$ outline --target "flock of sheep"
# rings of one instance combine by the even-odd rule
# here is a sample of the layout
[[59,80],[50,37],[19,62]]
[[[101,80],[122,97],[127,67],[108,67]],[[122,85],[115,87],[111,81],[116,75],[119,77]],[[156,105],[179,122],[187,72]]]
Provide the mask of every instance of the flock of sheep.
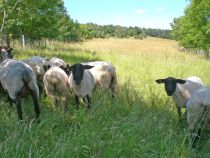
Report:
[[79,98],[82,98],[85,103],[87,99],[88,106],[87,106],[89,110],[91,107],[91,100],[92,94],[94,87],[100,87],[104,90],[110,90],[114,98],[117,92],[117,78],[115,68],[110,62],[100,61],[91,62],[83,63],[77,63],[70,66],[61,59],[54,57],[50,59],[43,58],[39,56],[33,56],[31,59],[17,60],[12,59],[12,49],[7,49],[3,47],[0,47],[0,77],[1,87],[7,94],[10,108],[14,102],[17,107],[18,117],[21,121],[23,118],[21,103],[21,98],[31,95],[34,103],[34,108],[36,115],[37,120],[39,121],[40,109],[40,105],[39,101],[40,91],[44,88],[47,95],[53,99],[53,104],[55,107],[60,100],[62,105],[65,110],[67,107],[67,100],[70,93],[74,95],[77,108],[79,108]]
[[[46,94],[53,98],[53,104],[56,105],[60,100],[65,110],[70,91],[74,95],[77,108],[79,108],[80,98],[82,98],[84,102],[87,102],[87,107],[91,109],[91,98],[94,87],[100,87],[104,90],[110,90],[114,98],[117,92],[117,77],[115,67],[109,62],[101,61],[78,63],[70,66],[61,59],[53,57],[50,60],[39,56],[33,56],[31,59],[17,60],[12,59],[11,48],[0,47],[0,84],[8,96],[9,105],[16,104],[19,119],[22,120],[22,111],[20,99],[30,94],[33,100],[37,120],[39,120],[40,110],[39,95],[40,97],[40,90],[44,87]],[[195,133],[196,126],[206,113],[207,113],[210,106],[210,88],[204,86],[202,80],[198,77],[193,76],[186,79],[187,80],[178,79],[171,77],[155,80],[159,84],[163,83],[165,85],[165,89],[168,96],[172,96],[178,110],[179,117],[181,117],[181,108],[187,108],[187,121],[189,129],[192,133]]]

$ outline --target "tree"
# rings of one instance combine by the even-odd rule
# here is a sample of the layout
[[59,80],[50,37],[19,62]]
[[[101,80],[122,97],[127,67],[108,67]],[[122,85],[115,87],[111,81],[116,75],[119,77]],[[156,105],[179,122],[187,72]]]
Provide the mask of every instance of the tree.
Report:
[[185,15],[179,18],[174,20],[173,24],[171,25],[173,30],[172,33],[172,37],[173,35],[174,39],[178,40],[179,44],[185,47],[186,48],[197,49],[201,49],[206,51],[210,49],[210,42],[209,44],[210,38],[210,30],[209,32],[210,24],[209,16],[210,12],[210,1],[208,0],[192,0],[190,5],[186,8],[185,13]]

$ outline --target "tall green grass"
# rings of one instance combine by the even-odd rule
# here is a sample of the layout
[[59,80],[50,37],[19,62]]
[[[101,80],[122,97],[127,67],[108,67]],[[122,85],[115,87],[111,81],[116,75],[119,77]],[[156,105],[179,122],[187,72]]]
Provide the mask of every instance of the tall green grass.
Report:
[[93,105],[91,111],[88,111],[84,103],[81,104],[80,110],[76,110],[73,96],[68,99],[68,112],[63,112],[61,107],[54,111],[52,107],[52,102],[50,98],[45,96],[41,96],[41,121],[38,125],[33,119],[35,115],[30,97],[23,101],[24,119],[21,123],[17,121],[17,115],[15,107],[9,112],[6,101],[6,97],[1,92],[0,109],[0,157],[58,157],[126,157],[186,157],[210,157],[210,150],[209,134],[205,132],[196,149],[191,149],[185,116],[183,116],[182,122],[178,124],[178,115],[172,98],[166,96],[163,85],[156,84],[155,80],[159,78],[171,76],[182,78],[194,75],[202,78],[206,85],[210,85],[209,61],[201,56],[179,52],[174,41],[151,38],[145,40],[122,39],[124,40],[115,39],[93,40],[82,43],[56,43],[56,45],[49,45],[46,49],[30,48],[23,50],[17,47],[14,51],[14,57],[18,59],[27,58],[33,55],[39,55],[49,57],[56,56],[64,59],[67,63],[72,64],[78,62],[98,60],[105,60],[110,61],[115,65],[118,79],[119,94],[116,99],[112,99],[110,93],[96,89],[93,94],[92,101]]

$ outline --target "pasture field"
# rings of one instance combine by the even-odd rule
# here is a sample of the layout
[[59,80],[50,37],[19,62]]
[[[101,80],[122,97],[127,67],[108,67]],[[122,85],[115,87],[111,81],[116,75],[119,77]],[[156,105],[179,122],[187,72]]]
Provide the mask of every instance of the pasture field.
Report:
[[182,122],[178,122],[177,110],[171,97],[166,95],[163,85],[159,85],[154,80],[171,76],[179,78],[186,78],[190,76],[198,76],[203,80],[206,85],[210,85],[210,61],[201,55],[196,55],[179,51],[177,43],[172,40],[167,40],[155,38],[147,38],[143,40],[129,39],[110,39],[96,39],[79,43],[66,43],[56,42],[55,45],[48,43],[46,48],[41,49],[28,47],[22,51],[18,46],[14,46],[14,58],[19,59],[27,58],[36,55],[47,57],[58,56],[70,64],[87,61],[100,60],[110,61],[115,65],[118,79],[118,95],[116,99],[112,99],[111,95],[107,92],[103,92],[98,89],[93,92],[92,103],[93,103],[91,111],[88,111],[83,103],[77,111],[73,96],[69,98],[68,111],[64,113],[61,107],[53,111],[51,98],[41,95],[41,121],[38,125],[33,119],[35,115],[30,97],[23,101],[23,113],[24,121],[20,123],[17,119],[16,107],[9,113],[6,101],[6,97],[1,92],[0,109],[0,157],[5,158],[9,158],[13,157],[20,158],[26,157],[39,158],[66,157],[79,158],[83,157],[106,158],[132,158],[136,157],[141,158],[158,157],[183,158],[187,157],[194,158],[205,158],[210,157],[210,135],[206,130],[196,148],[192,149],[189,140],[185,115],[183,115]]

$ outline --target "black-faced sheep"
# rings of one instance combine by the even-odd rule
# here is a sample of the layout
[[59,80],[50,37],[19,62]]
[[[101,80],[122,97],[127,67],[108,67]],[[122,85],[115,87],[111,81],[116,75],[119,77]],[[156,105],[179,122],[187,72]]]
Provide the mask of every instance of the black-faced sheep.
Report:
[[87,98],[88,102],[88,109],[92,108],[91,107],[91,100],[92,92],[94,88],[95,84],[95,81],[93,76],[88,69],[90,69],[94,67],[89,65],[85,65],[79,64],[78,63],[73,65],[70,68],[72,71],[71,75],[69,77],[70,84],[70,88],[71,88],[75,96],[75,100],[77,105],[77,108],[79,108],[79,98]]
[[33,100],[34,104],[34,109],[36,113],[36,118],[38,119],[40,114],[39,95],[39,90],[36,82],[36,78],[34,73],[31,67],[24,63],[20,61],[16,61],[11,59],[6,59],[1,63],[0,68],[0,80],[3,88],[8,94],[9,98],[10,106],[12,106],[12,103],[16,103],[18,115],[19,119],[22,120],[22,115],[21,98],[27,96],[30,94]]
[[94,66],[90,71],[93,76],[94,77],[96,86],[101,87],[103,91],[104,90],[111,90],[113,98],[114,96],[115,98],[117,91],[117,79],[116,70],[112,63],[104,61],[97,61],[93,62],[86,62],[81,64],[86,65]]
[[57,103],[58,99],[62,99],[62,103],[65,109],[66,107],[66,101],[69,91],[70,87],[68,77],[67,75],[61,68],[57,67],[52,67],[45,73],[43,81],[45,90],[47,94],[48,95],[52,97],[54,102],[54,107]]
[[178,112],[179,118],[181,117],[181,108],[186,108],[186,104],[188,100],[193,92],[194,91],[202,87],[203,87],[203,83],[200,78],[193,76],[186,79],[187,80],[177,79],[173,77],[169,77],[164,79],[159,79],[155,81],[160,84],[163,83],[164,83],[166,92],[168,96],[172,96],[177,108]]

